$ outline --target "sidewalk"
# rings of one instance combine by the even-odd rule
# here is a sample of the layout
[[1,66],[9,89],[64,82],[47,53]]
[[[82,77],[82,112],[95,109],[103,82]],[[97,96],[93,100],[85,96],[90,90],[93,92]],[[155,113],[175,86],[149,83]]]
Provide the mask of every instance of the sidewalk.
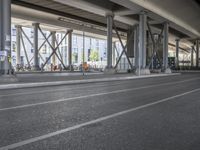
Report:
[[82,74],[67,74],[69,75],[63,74],[54,74],[53,76],[48,74],[47,75],[41,74],[36,75],[31,74],[27,75],[18,75],[17,77],[19,81],[20,82],[15,83],[5,84],[0,84],[0,90],[11,89],[23,88],[40,87],[48,86],[65,85],[80,84],[98,82],[107,82],[116,81],[131,80],[145,78],[161,77],[165,76],[169,76],[180,75],[180,73],[166,74],[156,74],[140,76],[137,76],[133,74],[120,74],[106,75],[102,73],[96,74],[91,74],[87,73],[83,76]]

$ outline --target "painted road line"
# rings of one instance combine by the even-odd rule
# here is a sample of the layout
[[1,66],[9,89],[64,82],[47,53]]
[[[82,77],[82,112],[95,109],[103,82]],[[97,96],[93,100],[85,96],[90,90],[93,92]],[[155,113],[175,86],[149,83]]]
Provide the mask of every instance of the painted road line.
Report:
[[18,109],[24,108],[37,106],[41,105],[57,103],[61,102],[72,101],[74,100],[87,98],[99,96],[107,95],[111,94],[127,92],[131,91],[144,89],[149,88],[157,87],[160,86],[171,85],[175,84],[182,83],[194,80],[198,80],[195,78],[196,79],[182,80],[184,81],[173,82],[165,83],[154,85],[145,86],[141,87],[125,89],[121,90],[117,90],[109,92],[105,92],[94,94],[81,96],[68,98],[64,99],[65,98],[56,100],[42,102],[38,103],[22,105],[18,106],[3,108],[0,109],[0,111],[4,111]]
[[37,137],[26,140],[20,142],[5,146],[0,148],[0,150],[6,150],[13,149],[19,147],[35,142],[47,139],[48,138],[62,134],[68,132],[93,124],[100,122],[117,117],[132,112],[142,109],[150,107],[167,101],[175,100],[175,98],[178,98],[192,93],[200,91],[200,88],[199,88],[197,89],[196,89],[186,92],[173,96],[163,99],[150,103],[133,108],[116,113],[93,120],[83,123],[67,128],[50,133]]
[[[70,88],[60,89],[46,90],[29,92],[25,92],[10,94],[0,95],[0,97],[8,97],[13,96],[26,95],[37,94],[41,94],[49,92],[58,92],[70,90],[81,89],[86,88],[99,87],[110,86],[121,85],[122,83],[118,83],[119,84],[114,84],[108,85],[104,84],[98,85],[98,84],[94,86],[93,85],[91,86],[87,86],[72,88],[68,89]],[[189,81],[196,80],[196,79],[200,79],[200,78],[194,78],[192,79],[187,80]],[[124,84],[125,84],[127,83],[123,83]]]
[[[8,97],[15,96],[26,95],[37,94],[41,94],[49,92],[60,92],[62,91],[73,90],[87,88],[99,87],[110,86],[108,87],[112,86],[124,84],[127,84],[128,81],[125,80],[124,83],[119,83],[107,85],[108,84],[100,84],[96,83],[96,85],[88,86],[78,87],[70,88],[58,89],[44,90],[36,91],[26,92],[16,93],[10,94],[10,93],[8,94],[0,95],[0,97]],[[194,77],[193,79],[195,79]],[[191,80],[190,78],[189,80]]]
[[0,85],[0,89],[2,90],[9,89],[24,88],[41,87],[48,86],[63,85],[80,84],[90,83],[99,82],[105,82],[118,81],[131,80],[147,78],[160,77],[170,76],[181,75],[178,73],[174,74],[163,74],[151,75],[137,76],[121,77],[108,78],[94,79],[79,80],[65,81],[48,82],[39,82],[35,83],[17,84],[12,84]]
[[[44,90],[37,91],[27,92],[16,93],[10,94],[0,95],[0,97],[8,97],[13,96],[26,95],[37,94],[41,94],[49,92],[51,93],[52,92],[59,92],[73,90],[80,89],[89,88],[102,87],[107,86],[111,87],[109,86],[121,85],[122,83],[117,83],[119,84],[110,84],[112,85],[103,84],[97,85],[99,84],[89,86],[85,86],[81,87],[80,86],[78,87],[70,88],[70,87],[62,89]],[[124,83],[124,84],[128,84],[126,83]]]

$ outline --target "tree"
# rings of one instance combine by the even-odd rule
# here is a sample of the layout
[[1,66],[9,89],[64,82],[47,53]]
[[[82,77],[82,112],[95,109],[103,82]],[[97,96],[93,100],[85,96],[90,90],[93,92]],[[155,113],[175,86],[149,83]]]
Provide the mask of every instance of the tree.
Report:
[[72,63],[77,63],[78,61],[78,53],[77,52],[73,52],[72,55]]
[[90,61],[99,61],[99,52],[96,50],[92,50],[90,51],[90,55],[89,58],[90,56]]

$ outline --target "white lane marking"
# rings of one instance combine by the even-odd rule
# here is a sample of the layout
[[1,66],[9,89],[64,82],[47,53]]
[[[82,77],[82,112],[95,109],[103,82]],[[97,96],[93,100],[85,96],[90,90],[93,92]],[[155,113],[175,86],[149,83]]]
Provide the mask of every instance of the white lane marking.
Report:
[[65,91],[79,89],[87,88],[98,87],[110,86],[121,85],[121,83],[117,83],[119,84],[114,84],[108,85],[104,84],[100,84],[89,86],[78,87],[70,88],[70,87],[63,89],[45,90],[40,91],[26,92],[16,93],[12,94],[0,95],[0,97],[7,97],[11,96],[24,95],[39,94],[41,94],[47,92],[54,92]]
[[56,100],[48,101],[38,103],[22,105],[18,106],[3,108],[0,109],[0,111],[5,111],[9,110],[25,108],[30,107],[42,105],[56,103],[67,101],[72,101],[78,99],[82,99],[92,97],[106,95],[118,93],[128,92],[131,91],[143,89],[155,87],[166,85],[171,85],[175,84],[182,83],[194,80],[197,80],[195,79],[189,79],[191,80],[186,80],[175,82],[164,83],[155,85],[145,86],[136,88],[132,88],[120,90],[113,91],[109,92],[105,92],[94,94],[81,96],[68,98],[64,99],[60,99]]
[[73,130],[81,128],[85,126],[86,126],[100,122],[117,117],[123,115],[124,115],[131,112],[142,109],[155,105],[168,101],[173,100],[176,98],[178,98],[195,92],[200,91],[200,88],[199,88],[197,89],[196,89],[183,93],[173,96],[163,99],[150,103],[133,108],[116,113],[93,120],[83,123],[70,127],[60,130],[40,136],[26,140],[20,142],[5,146],[6,147],[1,147],[0,150],[7,150],[19,147],[35,142],[43,140],[57,135],[72,131]]
[[147,75],[141,76],[135,76],[121,77],[107,78],[95,79],[79,80],[62,81],[50,82],[42,82],[30,83],[22,84],[24,83],[18,84],[8,84],[0,85],[0,89],[10,89],[27,88],[39,87],[50,86],[63,85],[76,84],[93,83],[99,82],[103,82],[118,81],[131,80],[140,79],[149,78],[162,77],[169,76],[182,75],[179,73],[171,74],[157,74],[151,75],[145,76]]
[[[57,92],[72,90],[79,89],[88,88],[97,87],[112,86],[124,84],[127,84],[125,83],[118,83],[116,84],[107,85],[105,84],[98,84],[94,86],[90,86],[76,87],[72,88],[68,89],[70,88],[61,89],[47,90],[37,91],[29,92],[25,92],[10,94],[0,95],[0,97],[8,97],[12,96],[27,95],[36,94],[40,94],[48,92]],[[189,81],[197,79],[200,79],[200,78],[194,78],[192,79],[187,80]]]

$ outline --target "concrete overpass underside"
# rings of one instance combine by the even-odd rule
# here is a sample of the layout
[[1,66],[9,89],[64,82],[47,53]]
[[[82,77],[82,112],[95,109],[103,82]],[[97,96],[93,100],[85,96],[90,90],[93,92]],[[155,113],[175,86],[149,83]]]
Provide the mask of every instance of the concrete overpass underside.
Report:
[[[200,15],[200,0],[195,0],[0,0],[0,150],[131,150],[200,150],[200,144],[200,97],[200,71],[196,70],[183,71],[176,73],[172,73],[169,59],[170,51],[174,51],[175,70],[181,66],[180,56],[183,52],[190,56],[189,65],[190,69],[199,69]],[[84,50],[84,36],[94,37],[103,40],[103,46],[106,53],[105,57],[106,61],[105,73],[101,72],[73,72],[72,51],[73,36],[82,35],[83,44],[80,49]],[[31,71],[14,73],[11,59],[12,45],[11,25],[15,25],[17,62],[19,66],[23,50],[23,57],[31,58],[34,66]],[[56,57],[60,60],[62,67],[68,71],[62,72],[44,71],[44,63],[40,69],[41,48],[44,42],[50,47],[51,53],[46,60],[46,64],[50,59],[54,63]],[[121,58],[127,60],[131,73],[116,73]],[[67,62],[63,63],[62,58],[58,51],[63,39],[65,41]],[[27,42],[31,47],[31,56],[24,54]],[[115,41],[121,49],[121,53],[115,57],[116,46]],[[26,34],[26,28],[31,35],[31,40]],[[58,32],[63,34],[57,39]],[[113,61],[114,57],[118,59]]]
[[[168,48],[171,47],[176,51],[176,63],[178,67],[179,51],[182,50],[191,55],[191,66],[199,66],[199,52],[200,22],[198,18],[200,18],[199,0],[186,1],[188,0],[165,1],[151,0],[147,1],[135,0],[105,0],[101,1],[97,0],[35,0],[30,1],[28,0],[10,0],[1,6],[10,8],[6,10],[2,9],[1,8],[2,14],[8,14],[8,15],[2,15],[1,27],[2,39],[1,43],[2,58],[5,53],[5,61],[1,63],[1,74],[9,74],[13,71],[10,71],[9,58],[7,58],[10,54],[9,46],[10,42],[7,40],[7,47],[4,41],[5,37],[9,37],[9,29],[7,29],[7,33],[4,33],[6,24],[9,24],[9,14],[11,12],[12,18],[12,24],[31,27],[36,23],[39,23],[41,28],[51,31],[55,30],[64,32],[68,30],[84,31],[93,35],[97,35],[107,39],[107,69],[111,70],[115,69],[117,64],[112,64],[112,43],[114,38],[120,42],[121,42],[123,51],[129,61],[129,51],[132,51],[135,61],[134,66],[129,62],[132,69],[138,74],[149,74],[150,67],[154,58],[158,57],[161,64],[161,69],[165,72],[169,69],[168,62]],[[38,61],[38,57],[37,33],[35,39],[34,61],[37,71]],[[127,49],[126,47],[121,40],[125,40],[127,44]],[[34,28],[34,32],[38,33],[39,28]],[[10,7],[10,3],[12,3],[11,8]]]

